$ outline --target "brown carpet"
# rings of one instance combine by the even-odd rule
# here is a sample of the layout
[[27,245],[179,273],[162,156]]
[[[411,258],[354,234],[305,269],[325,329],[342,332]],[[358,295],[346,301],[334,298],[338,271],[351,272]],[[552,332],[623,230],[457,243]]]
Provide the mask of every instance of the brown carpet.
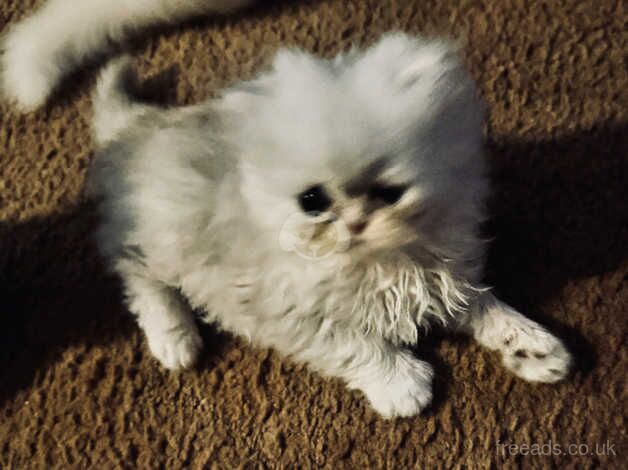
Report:
[[[436,403],[424,416],[385,422],[371,411],[359,393],[346,391],[339,381],[323,379],[269,351],[256,349],[204,327],[207,348],[197,368],[180,374],[166,373],[149,355],[140,333],[122,307],[117,282],[105,275],[90,238],[95,222],[92,206],[81,201],[81,189],[92,146],[88,130],[94,66],[73,76],[46,110],[23,117],[4,104],[0,112],[0,469],[96,468],[360,468],[623,468],[627,457],[626,316],[628,312],[628,185],[626,17],[621,0],[482,1],[430,0],[403,1],[327,0],[263,2],[251,11],[226,20],[200,20],[179,28],[160,29],[131,45],[145,77],[164,70],[176,85],[164,95],[176,103],[196,102],[230,81],[247,76],[279,44],[295,44],[328,56],[353,44],[366,44],[391,28],[431,34],[445,33],[464,40],[469,65],[489,105],[487,139],[496,190],[487,231],[494,239],[490,253],[488,279],[503,297],[561,334],[578,358],[579,370],[564,384],[535,386],[514,378],[500,367],[497,355],[482,351],[468,340],[437,335],[427,338],[419,353],[434,363],[438,374],[435,386]],[[39,1],[6,0],[0,3],[0,23],[16,22]],[[528,455],[535,450],[549,454],[550,449],[591,455]],[[523,446],[512,454],[498,443]]]

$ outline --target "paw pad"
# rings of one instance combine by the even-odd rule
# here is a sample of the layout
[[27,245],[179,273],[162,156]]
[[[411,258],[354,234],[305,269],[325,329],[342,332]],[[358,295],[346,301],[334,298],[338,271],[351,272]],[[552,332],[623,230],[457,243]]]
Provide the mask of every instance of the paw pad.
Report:
[[502,351],[504,364],[517,375],[526,380],[536,382],[555,382],[565,377],[568,373],[572,362],[570,354],[559,340],[548,332],[537,325],[526,325],[523,329],[520,324],[516,332],[507,334],[503,342],[508,345]]

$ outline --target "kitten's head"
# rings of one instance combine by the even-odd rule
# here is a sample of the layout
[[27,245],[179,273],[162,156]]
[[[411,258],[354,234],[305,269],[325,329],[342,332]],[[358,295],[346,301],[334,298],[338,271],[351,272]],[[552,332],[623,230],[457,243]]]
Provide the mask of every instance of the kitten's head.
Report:
[[223,96],[223,106],[237,113],[234,140],[241,155],[242,191],[252,218],[261,230],[275,232],[280,242],[320,244],[325,255],[339,252],[364,256],[377,252],[403,249],[409,245],[422,247],[431,252],[446,252],[453,239],[467,234],[453,235],[452,230],[466,230],[477,221],[484,188],[481,148],[482,108],[476,96],[472,80],[464,70],[454,48],[442,41],[423,41],[401,34],[386,35],[367,51],[355,51],[330,61],[316,58],[302,52],[282,51],[277,54],[271,71],[251,82],[232,88]]

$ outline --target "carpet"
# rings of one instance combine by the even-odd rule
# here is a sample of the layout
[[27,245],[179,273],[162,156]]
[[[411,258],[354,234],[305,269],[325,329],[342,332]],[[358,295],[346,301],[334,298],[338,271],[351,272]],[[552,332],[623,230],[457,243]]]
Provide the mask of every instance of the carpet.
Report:
[[[430,35],[445,34],[460,39],[467,63],[488,105],[486,139],[494,190],[486,232],[492,239],[486,279],[501,296],[560,335],[577,357],[578,368],[566,382],[554,385],[534,385],[516,379],[500,366],[498,355],[484,351],[467,339],[436,333],[423,341],[417,353],[436,365],[435,403],[423,416],[385,421],[370,410],[360,393],[347,391],[339,381],[319,376],[269,350],[254,349],[239,339],[202,327],[206,348],[196,369],[176,374],[165,371],[151,358],[140,332],[121,304],[119,282],[106,274],[91,239],[97,219],[92,205],[81,196],[85,173],[93,148],[89,135],[90,95],[100,61],[70,76],[46,109],[23,116],[4,103],[0,107],[0,463],[1,469],[228,468],[624,468],[626,456],[628,270],[628,186],[626,14],[620,0],[512,0],[351,0],[265,1],[233,17],[199,19],[178,27],[158,28],[128,44],[144,79],[168,77],[172,85],[160,92],[172,103],[192,103],[209,96],[222,86],[250,75],[280,45],[297,45],[327,57],[354,44],[369,44],[385,31],[397,29]],[[6,0],[0,4],[0,27],[15,22],[43,2]]]

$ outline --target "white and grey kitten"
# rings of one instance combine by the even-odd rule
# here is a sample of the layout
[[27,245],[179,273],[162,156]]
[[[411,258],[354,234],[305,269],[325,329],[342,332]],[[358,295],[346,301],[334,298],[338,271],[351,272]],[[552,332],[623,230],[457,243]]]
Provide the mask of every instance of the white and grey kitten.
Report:
[[151,351],[169,369],[192,366],[202,345],[189,304],[206,312],[206,319],[259,345],[274,348],[324,374],[343,378],[350,388],[361,390],[378,412],[387,417],[415,415],[431,402],[432,367],[405,349],[419,340],[419,329],[433,321],[468,333],[484,346],[502,351],[505,366],[529,381],[555,382],[567,374],[571,360],[561,341],[496,298],[481,283],[485,247],[478,233],[487,187],[482,141],[482,109],[471,79],[451,46],[442,41],[426,41],[399,33],[386,35],[375,46],[326,61],[298,51],[281,50],[269,70],[253,80],[227,89],[221,97],[192,107],[164,109],[135,102],[125,89],[131,73],[125,58],[106,68],[95,97],[94,133],[101,149],[91,172],[91,187],[101,198],[104,221],[100,233],[101,249],[124,281],[128,305],[146,334]]

